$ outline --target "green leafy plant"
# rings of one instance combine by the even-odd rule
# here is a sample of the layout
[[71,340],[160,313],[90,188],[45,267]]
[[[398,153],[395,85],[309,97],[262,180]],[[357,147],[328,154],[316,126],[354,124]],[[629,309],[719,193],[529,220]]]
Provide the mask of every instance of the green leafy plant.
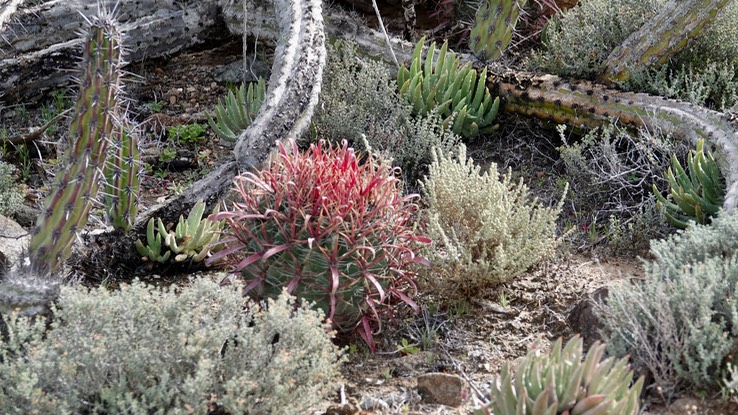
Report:
[[[158,218],[158,226],[155,230],[154,218],[150,219],[147,226],[147,246],[138,239],[135,244],[138,251],[145,259],[157,262],[163,263],[170,259],[171,254],[175,254],[172,259],[176,262],[182,262],[190,258],[193,262],[201,262],[210,255],[211,251],[218,240],[224,223],[219,220],[212,220],[203,216],[206,205],[202,200],[196,203],[190,212],[186,220],[181,215],[174,231],[167,230],[163,222]],[[212,214],[217,214],[219,210],[217,205]],[[166,252],[161,252],[166,248]]]
[[497,59],[510,44],[519,16],[521,7],[525,4],[527,0],[482,0],[475,15],[474,23],[469,40],[469,46],[477,57],[483,61]]
[[214,254],[209,262],[236,253],[241,258],[235,268],[246,282],[245,293],[257,298],[274,297],[285,288],[296,297],[312,302],[323,310],[336,329],[344,333],[357,332],[372,350],[376,350],[373,338],[381,329],[383,320],[392,320],[395,306],[402,302],[414,309],[415,273],[410,266],[417,263],[428,264],[415,253],[428,239],[416,231],[413,223],[418,207],[412,202],[418,195],[401,196],[395,169],[379,163],[370,153],[365,161],[344,143],[339,148],[321,141],[302,153],[293,141],[291,151],[279,144],[279,153],[268,161],[264,168],[254,173],[245,173],[235,179],[235,190],[239,197],[230,210],[213,215],[213,219],[226,219],[230,228],[221,241],[224,249]]
[[245,130],[253,121],[257,114],[265,98],[266,90],[266,84],[264,79],[260,77],[257,83],[250,83],[246,91],[243,83],[237,90],[230,89],[223,103],[219,99],[214,111],[216,120],[209,114],[207,114],[208,122],[210,126],[221,138],[231,141],[236,141],[241,132]]
[[676,157],[672,155],[672,166],[666,171],[666,179],[671,187],[670,191],[671,201],[662,195],[655,186],[653,190],[658,200],[658,205],[664,209],[664,215],[669,222],[682,229],[686,228],[690,219],[696,220],[699,224],[709,224],[712,217],[716,215],[722,205],[725,192],[725,186],[717,163],[710,152],[704,153],[704,139],[700,139],[697,143],[695,151],[691,151],[687,157],[687,171],[682,166]]
[[397,83],[401,96],[405,97],[413,106],[415,114],[424,115],[434,112],[444,118],[444,126],[456,133],[468,138],[474,137],[481,133],[489,132],[495,129],[493,123],[499,108],[499,96],[493,99],[486,85],[486,68],[478,75],[470,62],[459,68],[460,60],[453,51],[448,52],[448,42],[444,43],[438,53],[438,59],[435,58],[435,42],[431,43],[423,63],[421,56],[425,37],[416,46],[410,68],[402,67],[398,70]]
[[167,163],[173,161],[177,156],[177,152],[175,148],[169,147],[164,147],[161,152],[159,156],[159,161],[163,163]]
[[427,177],[420,185],[427,196],[427,209],[428,231],[436,246],[431,255],[433,269],[429,278],[433,282],[443,284],[448,292],[455,290],[469,292],[477,291],[479,287],[508,281],[523,272],[533,264],[551,253],[559,241],[556,235],[556,221],[563,203],[563,197],[557,206],[549,208],[540,205],[536,199],[531,199],[528,188],[521,181],[513,185],[510,169],[501,179],[494,163],[483,174],[480,167],[467,157],[465,145],[460,145],[455,155],[436,152]]
[[173,138],[182,143],[188,144],[201,142],[206,138],[202,135],[206,132],[205,126],[198,123],[194,123],[190,124],[177,125],[166,128],[170,137]]
[[147,103],[146,106],[149,110],[155,113],[161,112],[163,108],[163,104],[162,102],[158,100],[154,100]]
[[343,360],[342,353],[332,342],[321,313],[298,303],[285,293],[263,305],[245,301],[238,291],[208,279],[195,279],[188,284],[163,288],[134,281],[115,290],[64,287],[53,309],[54,319],[19,317],[16,313],[3,316],[8,335],[0,338],[0,413],[9,415],[42,414],[97,414],[120,415],[215,413],[247,414],[287,414],[310,413],[336,388]]
[[555,415],[560,414],[583,415],[637,415],[639,411],[639,396],[645,379],[641,377],[632,385],[633,374],[627,363],[627,357],[617,361],[612,358],[601,360],[606,346],[596,342],[583,357],[583,341],[579,336],[575,336],[562,348],[561,337],[553,344],[551,353],[543,353],[534,347],[526,356],[513,375],[509,363],[505,363],[499,380],[493,384],[491,403],[475,413],[479,414],[506,415],[522,414],[527,415]]

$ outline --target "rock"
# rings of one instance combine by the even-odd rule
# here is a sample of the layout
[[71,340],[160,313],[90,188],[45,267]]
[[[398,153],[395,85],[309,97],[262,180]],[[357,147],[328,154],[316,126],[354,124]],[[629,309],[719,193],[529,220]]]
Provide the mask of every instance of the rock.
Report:
[[359,413],[359,408],[355,405],[351,403],[347,403],[343,404],[337,405],[331,405],[326,411],[323,415],[353,415]]
[[0,270],[5,269],[18,261],[23,251],[28,248],[30,241],[30,233],[14,221],[4,216],[0,215]]
[[605,304],[609,292],[607,287],[601,287],[587,295],[583,299],[573,306],[567,317],[567,321],[574,332],[579,333],[582,337],[584,345],[584,349],[587,350],[596,341],[601,339],[600,331],[603,327],[601,322],[594,312],[595,304]]
[[461,406],[466,396],[468,395],[466,382],[460,377],[456,375],[443,373],[429,373],[417,377],[417,390],[423,401],[429,403],[441,404],[446,406],[455,407]]
[[389,411],[390,409],[389,404],[382,399],[370,397],[366,397],[360,404],[361,409],[365,411]]
[[[222,66],[215,70],[214,75],[214,79],[219,82],[239,85],[244,81],[243,72],[243,60],[238,60]],[[261,77],[268,81],[271,73],[271,67],[259,59],[254,59],[253,54],[247,57],[250,68],[246,81],[249,82],[257,82],[259,77]]]

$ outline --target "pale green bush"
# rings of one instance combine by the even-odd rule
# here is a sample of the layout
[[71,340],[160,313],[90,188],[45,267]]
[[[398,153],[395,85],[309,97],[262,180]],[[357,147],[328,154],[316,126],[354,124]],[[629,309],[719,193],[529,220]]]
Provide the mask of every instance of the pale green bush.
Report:
[[0,215],[9,215],[15,212],[21,204],[23,200],[23,193],[19,188],[13,177],[16,168],[10,164],[0,161]]
[[528,188],[521,180],[516,184],[512,183],[510,169],[501,178],[494,163],[484,172],[467,156],[465,146],[460,145],[456,155],[435,152],[428,175],[421,185],[427,197],[428,232],[435,244],[431,259],[433,265],[432,274],[452,286],[464,290],[470,290],[482,286],[509,281],[552,252],[559,242],[556,233],[556,220],[561,210],[563,198],[556,207],[544,207],[530,197]]
[[646,275],[644,279],[633,284],[625,282],[610,288],[607,304],[597,309],[605,328],[603,333],[612,353],[621,356],[630,354],[634,367],[652,372],[655,382],[668,396],[687,386],[698,386],[702,389],[718,388],[725,374],[729,355],[734,354],[738,335],[738,214],[721,214],[709,226],[694,225],[668,239],[653,242],[650,250],[655,260],[645,265]]
[[48,330],[43,319],[32,322],[25,318],[11,317],[6,319],[9,337],[0,343],[0,413],[7,414],[205,414],[219,408],[230,414],[286,414],[305,413],[332,390],[339,375],[340,353],[327,334],[321,313],[296,306],[289,296],[283,295],[262,311],[257,304],[247,303],[247,311],[243,311],[244,301],[238,289],[223,287],[212,281],[196,280],[191,287],[160,289],[137,282],[113,292],[103,289],[63,288]]

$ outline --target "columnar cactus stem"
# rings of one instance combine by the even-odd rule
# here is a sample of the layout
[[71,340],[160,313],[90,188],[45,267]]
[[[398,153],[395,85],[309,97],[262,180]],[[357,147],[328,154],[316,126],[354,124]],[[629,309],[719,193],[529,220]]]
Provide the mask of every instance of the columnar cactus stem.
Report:
[[729,211],[738,207],[738,133],[730,124],[724,114],[687,103],[641,93],[633,93],[607,89],[603,86],[585,81],[571,82],[552,75],[530,76],[526,79],[518,72],[510,83],[500,79],[497,84],[488,84],[489,88],[499,87],[499,96],[504,102],[503,111],[550,120],[556,122],[593,128],[617,119],[619,123],[633,127],[644,127],[669,131],[687,140],[695,147],[700,138],[704,138],[719,152],[716,157],[727,186],[723,208]]
[[115,229],[130,230],[134,223],[138,208],[138,196],[142,171],[140,151],[134,131],[121,128],[117,128],[114,133],[114,148],[115,154],[109,158],[106,171],[107,187],[105,201],[107,213]]
[[83,71],[80,80],[80,90],[70,128],[70,146],[64,154],[63,159],[65,168],[57,176],[32,236],[30,253],[31,261],[41,268],[53,271],[70,255],[76,232],[85,226],[93,201],[96,197],[105,162],[108,143],[118,125],[119,107],[118,97],[121,68],[121,35],[111,16],[101,13],[100,17],[89,20],[89,29],[86,35],[82,65]]
[[524,5],[526,0],[483,0],[480,4],[476,14],[474,23],[469,40],[469,45],[475,55],[481,60],[493,60],[498,58],[510,44],[514,30],[518,20],[520,8]]
[[609,82],[626,80],[630,78],[630,69],[638,67],[657,66],[665,63],[668,59],[687,45],[688,41],[700,33],[703,27],[714,19],[718,12],[730,3],[730,0],[681,0],[671,2],[663,7],[662,11],[637,31],[630,36],[617,48],[612,52],[605,63],[605,69],[601,77],[603,81]]

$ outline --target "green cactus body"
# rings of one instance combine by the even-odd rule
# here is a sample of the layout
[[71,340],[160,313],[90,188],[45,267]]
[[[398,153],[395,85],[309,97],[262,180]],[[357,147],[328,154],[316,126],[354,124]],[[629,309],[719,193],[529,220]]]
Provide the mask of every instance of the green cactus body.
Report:
[[118,99],[121,61],[120,32],[111,18],[105,16],[91,20],[85,44],[83,58],[83,73],[80,78],[81,87],[70,128],[70,145],[63,157],[65,170],[59,173],[45,202],[44,210],[33,233],[30,250],[31,260],[40,267],[53,271],[70,255],[74,240],[74,234],[85,226],[93,200],[97,197],[98,186],[105,163],[108,144],[115,129],[119,114]]
[[425,61],[421,60],[425,37],[416,46],[410,68],[402,67],[398,70],[397,82],[400,93],[413,105],[413,113],[426,116],[429,112],[435,112],[444,119],[443,124],[454,132],[468,138],[494,130],[497,126],[493,124],[499,108],[499,98],[493,99],[486,85],[486,67],[479,75],[469,62],[460,68],[460,58],[453,52],[448,50],[448,43],[444,42],[434,63],[436,48],[435,42],[431,43],[426,54]]
[[525,0],[482,0],[476,13],[469,41],[469,45],[475,55],[483,61],[498,59],[510,43],[519,17],[520,8],[525,5]]
[[698,141],[695,151],[690,152],[687,161],[687,171],[683,168],[676,157],[672,155],[672,167],[667,170],[666,178],[670,185],[671,201],[663,196],[654,185],[654,190],[659,206],[663,208],[665,216],[670,223],[682,229],[686,228],[690,219],[695,220],[701,224],[709,224],[712,218],[719,211],[725,195],[725,187],[717,164],[711,153],[704,153],[704,139]]
[[478,415],[490,414],[495,415],[555,415],[560,414],[583,415],[636,415],[639,411],[639,397],[644,381],[642,377],[632,384],[633,373],[629,368],[626,357],[616,361],[612,357],[601,361],[606,345],[595,343],[583,358],[582,353],[582,339],[575,335],[562,349],[562,340],[558,339],[554,344],[550,353],[544,354],[538,350],[532,349],[519,366],[514,375],[507,362],[503,367],[499,381],[493,386],[489,405],[477,411]]
[[115,131],[116,138],[114,148],[115,154],[108,158],[106,173],[106,194],[105,199],[106,211],[115,229],[130,230],[133,225],[138,209],[138,197],[140,185],[140,178],[142,172],[140,150],[135,135],[120,128]]
[[649,21],[640,29],[634,33],[610,54],[604,65],[604,69],[601,79],[608,82],[629,80],[631,68],[639,68],[662,65],[672,56],[686,46],[689,40],[698,35],[706,24],[712,21],[720,10],[729,4],[731,0],[682,0],[669,2],[658,15]]

